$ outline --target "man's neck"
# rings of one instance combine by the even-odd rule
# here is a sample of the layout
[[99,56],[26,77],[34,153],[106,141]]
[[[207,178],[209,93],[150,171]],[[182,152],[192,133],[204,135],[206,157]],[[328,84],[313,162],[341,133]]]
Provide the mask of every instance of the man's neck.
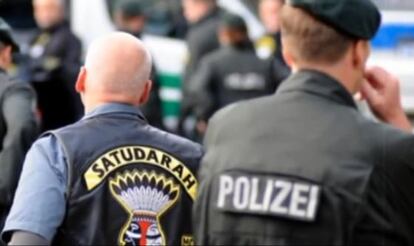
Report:
[[326,74],[333,78],[343,86],[344,86],[347,91],[352,95],[353,95],[358,92],[358,88],[349,76],[350,73],[346,72],[343,68],[345,67],[341,64],[329,65],[330,66],[319,65],[311,64],[313,65],[306,64],[304,64],[300,66],[292,66],[292,69],[294,73],[304,69],[315,70]]
[[133,103],[123,100],[102,100],[100,101],[94,102],[84,103],[84,110],[85,115],[100,107],[101,106],[108,104],[114,104],[112,103],[119,104],[123,104],[132,106],[136,107],[140,106]]

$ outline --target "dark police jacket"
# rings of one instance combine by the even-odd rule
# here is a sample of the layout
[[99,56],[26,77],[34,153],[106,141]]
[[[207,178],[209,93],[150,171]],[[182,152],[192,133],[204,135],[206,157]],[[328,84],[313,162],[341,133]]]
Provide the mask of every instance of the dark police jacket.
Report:
[[138,109],[130,112],[109,113],[85,119],[71,126],[52,132],[57,138],[65,152],[67,158],[69,178],[67,201],[66,216],[55,238],[56,244],[77,245],[167,245],[191,244],[193,240],[191,224],[191,210],[198,184],[195,174],[202,154],[200,146],[188,141],[161,131],[148,125]]
[[187,117],[190,112],[192,102],[188,98],[188,90],[191,82],[191,78],[197,69],[202,58],[206,55],[220,47],[218,39],[217,34],[220,18],[222,12],[219,8],[215,8],[203,18],[196,23],[191,26],[189,31],[187,35],[187,43],[190,57],[186,66],[185,71],[183,82],[183,90],[184,96],[182,104],[182,109],[183,113],[182,117]]
[[194,102],[193,109],[195,114],[199,120],[207,121],[215,111],[237,101],[250,99],[275,93],[277,87],[281,81],[276,78],[271,60],[262,60],[257,57],[253,44],[249,42],[245,42],[240,44],[232,46],[225,46],[211,53],[203,58],[199,68],[192,78],[189,86],[190,90],[190,96]]
[[2,212],[10,207],[12,203],[14,194],[18,181],[26,152],[36,138],[38,133],[38,124],[35,113],[36,96],[32,88],[27,84],[20,82],[11,80],[6,73],[6,72],[0,69],[0,228],[2,227],[1,222]]
[[46,30],[39,31],[33,39],[30,44],[29,56],[24,70],[27,81],[31,82],[38,96],[39,107],[43,115],[42,122],[42,131],[53,130],[75,122],[82,114],[82,107],[79,95],[75,92],[75,83],[81,64],[82,47],[80,41],[72,32],[68,24],[65,22]]
[[414,137],[389,126],[369,121],[358,112],[351,96],[342,85],[327,75],[314,71],[307,70],[296,73],[281,85],[276,95],[228,107],[213,117],[206,138],[206,152],[199,177],[201,181],[198,200],[194,209],[196,232],[197,244],[304,245],[414,245]]

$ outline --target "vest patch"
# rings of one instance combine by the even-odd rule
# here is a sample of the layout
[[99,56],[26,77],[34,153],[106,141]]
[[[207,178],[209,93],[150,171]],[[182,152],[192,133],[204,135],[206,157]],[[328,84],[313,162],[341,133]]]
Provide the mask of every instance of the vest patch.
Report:
[[320,194],[320,186],[304,181],[298,181],[290,178],[279,176],[268,176],[244,174],[222,174],[218,179],[218,194],[216,202],[216,207],[220,210],[229,212],[276,216],[303,221],[314,221],[316,216],[317,211],[319,204]]
[[151,172],[134,170],[131,172],[126,172],[123,174],[118,174],[115,178],[110,180],[109,184],[111,193],[115,198],[129,214],[129,219],[125,224],[119,235],[119,245],[166,245],[165,235],[160,223],[160,217],[171,207],[175,204],[180,194],[180,185],[162,175]]
[[156,166],[161,168],[173,175],[182,185],[190,197],[194,200],[196,196],[197,186],[198,188],[198,182],[195,176],[188,167],[187,167],[177,159],[169,154],[157,149],[143,146],[126,146],[110,150],[94,161],[87,171],[83,174],[88,191],[92,190],[102,183],[108,175],[120,167],[139,163],[140,164],[144,164]]
[[194,238],[193,236],[189,235],[184,235],[183,237],[182,235],[181,241],[181,245],[184,246],[193,246],[195,245]]

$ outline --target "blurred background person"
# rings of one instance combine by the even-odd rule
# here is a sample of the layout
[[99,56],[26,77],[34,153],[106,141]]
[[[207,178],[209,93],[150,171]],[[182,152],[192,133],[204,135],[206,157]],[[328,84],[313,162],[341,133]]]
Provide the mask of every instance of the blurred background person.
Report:
[[17,53],[19,49],[11,34],[11,30],[7,23],[0,17],[0,231],[2,230],[6,217],[11,206],[22,167],[25,154],[36,137],[38,132],[38,127],[35,113],[36,101],[36,97],[32,88],[27,84],[11,80],[6,72],[10,68],[12,61],[12,53]]
[[79,96],[75,92],[74,85],[80,66],[82,50],[80,42],[70,29],[65,17],[65,8],[63,0],[33,0],[34,16],[37,24],[40,30],[35,36],[30,43],[29,58],[26,69],[28,79],[33,85],[38,95],[38,101],[42,119],[42,131],[45,131],[58,128],[74,122],[81,116],[81,105]]
[[266,34],[258,40],[256,44],[257,48],[258,54],[261,58],[270,59],[274,60],[275,71],[278,71],[278,76],[282,76],[278,79],[282,80],[288,77],[290,73],[290,69],[285,62],[282,55],[282,51],[280,19],[280,12],[282,8],[285,3],[285,0],[260,0],[258,8],[260,18],[263,24],[266,31]]
[[181,113],[179,121],[179,133],[185,135],[189,135],[188,132],[191,132],[194,128],[188,119],[191,114],[192,102],[188,94],[189,87],[191,82],[191,78],[196,70],[202,58],[211,52],[219,48],[219,42],[217,37],[217,33],[219,22],[219,18],[222,13],[217,4],[217,0],[183,0],[182,2],[185,17],[190,26],[187,36],[187,44],[189,51],[189,59],[186,66],[183,82],[183,97]]
[[[116,27],[120,31],[126,32],[136,37],[141,39],[146,25],[146,16],[144,12],[144,8],[142,0],[119,0],[115,8],[114,15],[114,19]],[[162,111],[162,106],[160,96],[160,82],[158,78],[156,70],[155,65],[153,65],[152,70],[152,76],[153,86],[148,103],[140,107],[146,117],[149,123],[154,126],[158,128],[163,128]]]
[[146,17],[144,11],[143,4],[141,0],[119,0],[116,4],[114,14],[114,18],[115,24],[118,30],[129,33],[133,35],[138,38],[142,37],[146,23]]
[[218,110],[232,103],[239,101],[258,97],[273,94],[281,81],[277,80],[274,75],[275,74],[271,60],[262,60],[256,55],[254,46],[248,35],[248,29],[244,20],[238,15],[227,13],[222,16],[220,23],[218,36],[221,44],[221,48],[211,53],[203,58],[198,69],[192,79],[190,85],[190,94],[194,101],[194,114],[197,120],[197,130],[200,135],[204,135],[209,118]]

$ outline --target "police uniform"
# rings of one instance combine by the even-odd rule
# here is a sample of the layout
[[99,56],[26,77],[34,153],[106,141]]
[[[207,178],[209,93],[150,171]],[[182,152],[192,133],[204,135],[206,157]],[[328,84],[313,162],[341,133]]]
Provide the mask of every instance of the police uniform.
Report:
[[186,38],[189,52],[189,59],[185,69],[183,81],[183,99],[181,107],[181,113],[179,121],[178,131],[182,134],[184,134],[184,123],[191,114],[192,112],[193,102],[189,94],[191,79],[195,72],[198,68],[203,57],[208,54],[219,48],[220,46],[217,36],[219,22],[219,18],[222,14],[222,11],[218,8],[213,8],[209,13],[196,23],[191,25]]
[[39,108],[42,114],[42,132],[59,128],[75,122],[82,116],[82,107],[80,97],[76,92],[74,83],[81,66],[82,46],[80,40],[74,35],[70,29],[69,23],[63,22],[45,30],[39,31],[31,41],[28,53],[28,58],[22,69],[24,78],[32,84],[38,96],[38,100]]
[[[202,245],[410,245],[414,245],[414,197],[414,137],[388,125],[371,122],[359,113],[351,95],[337,80],[323,73],[313,70],[300,70],[283,82],[275,95],[227,107],[212,118],[205,140],[206,152],[199,175],[201,181],[198,198],[194,208],[196,243]],[[327,23],[359,39],[368,39],[374,35],[380,24],[380,14],[371,2],[364,0],[317,0],[313,1],[291,0],[289,4],[302,8]],[[352,20],[346,21],[350,15]]]
[[[147,124],[146,120],[138,108],[121,104],[105,104],[88,113],[81,121],[70,126],[48,133],[36,142],[28,154],[15,200],[3,233],[3,238],[7,242],[14,231],[24,231],[39,235],[55,244],[72,245],[188,245],[193,243],[191,220],[191,209],[198,185],[195,175],[202,153],[200,146],[189,141],[161,131]],[[26,208],[29,201],[31,208]]]
[[[37,136],[38,132],[38,126],[35,113],[36,96],[32,88],[27,84],[11,79],[2,66],[0,70],[0,171],[0,230],[3,228],[4,222],[11,206],[23,163],[25,154]],[[19,48],[12,37],[10,28],[4,20],[0,18],[0,42],[2,46],[12,46],[12,52],[18,52]]]
[[[258,59],[254,47],[246,35],[246,40],[236,44],[226,45],[206,56],[202,60],[199,68],[192,78],[189,85],[191,98],[193,98],[194,104],[193,110],[198,120],[208,121],[212,114],[218,110],[232,103],[267,95],[273,94],[281,81],[275,76],[271,61]],[[237,15],[229,14],[224,14],[219,25],[241,31],[247,31],[247,27],[243,19]]]

